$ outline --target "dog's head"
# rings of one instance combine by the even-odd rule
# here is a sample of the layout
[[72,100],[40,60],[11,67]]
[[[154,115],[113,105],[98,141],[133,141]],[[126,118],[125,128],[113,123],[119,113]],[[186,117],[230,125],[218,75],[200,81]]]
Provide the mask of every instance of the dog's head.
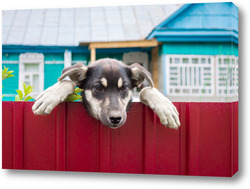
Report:
[[149,72],[139,64],[136,63],[129,66],[121,62],[114,59],[101,59],[87,67],[80,63],[64,69],[61,77],[58,79],[61,80],[67,76],[71,77],[70,78],[79,88],[84,89],[82,93],[83,103],[88,113],[95,118],[101,121],[105,125],[111,128],[117,128],[121,126],[125,123],[127,116],[127,112],[131,104],[132,92],[133,87],[140,87],[145,78],[148,81],[149,85],[153,87],[153,83]]

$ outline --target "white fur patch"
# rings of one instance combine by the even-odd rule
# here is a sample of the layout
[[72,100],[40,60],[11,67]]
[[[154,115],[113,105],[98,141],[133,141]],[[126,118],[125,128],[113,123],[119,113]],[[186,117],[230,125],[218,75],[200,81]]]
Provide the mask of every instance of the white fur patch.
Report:
[[119,78],[118,83],[118,88],[121,88],[123,83],[122,78]]
[[34,114],[39,115],[46,114],[50,114],[51,112],[54,108],[56,106],[67,98],[68,95],[73,94],[75,87],[74,83],[71,81],[70,81],[62,80],[64,81],[60,81],[47,89],[43,92],[37,97],[35,102],[32,107],[32,110]]
[[86,98],[90,105],[93,112],[93,116],[97,119],[101,118],[100,117],[101,111],[101,101],[100,101],[93,97],[92,92],[89,90],[85,90],[85,94]]
[[169,99],[159,92],[156,88],[146,87],[142,89],[139,95],[140,99],[140,101],[144,104],[148,105],[158,116],[159,117],[162,124],[165,125],[166,125],[171,128],[178,129],[178,128],[180,125],[179,114],[176,108]]
[[107,79],[105,78],[101,78],[101,84],[105,87],[107,87],[108,86]]

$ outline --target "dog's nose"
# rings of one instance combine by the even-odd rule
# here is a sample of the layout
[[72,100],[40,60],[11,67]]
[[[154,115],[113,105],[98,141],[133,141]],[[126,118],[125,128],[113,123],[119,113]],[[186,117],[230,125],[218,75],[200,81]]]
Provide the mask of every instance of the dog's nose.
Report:
[[121,119],[121,117],[109,117],[110,122],[113,124],[115,124],[115,125],[120,123]]

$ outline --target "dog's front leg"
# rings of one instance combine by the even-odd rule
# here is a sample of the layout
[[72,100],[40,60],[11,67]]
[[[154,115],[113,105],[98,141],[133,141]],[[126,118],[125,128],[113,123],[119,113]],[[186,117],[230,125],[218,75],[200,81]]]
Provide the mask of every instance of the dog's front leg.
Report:
[[140,101],[144,104],[150,107],[158,116],[159,117],[162,124],[169,127],[169,128],[178,129],[179,125],[180,127],[179,114],[176,108],[168,98],[166,97],[155,88],[151,87],[146,87],[142,89],[139,95]]
[[43,92],[37,97],[35,102],[32,108],[33,113],[37,115],[41,115],[50,114],[53,109],[60,103],[64,101],[67,97],[69,95],[74,93],[75,85],[72,81],[67,80],[63,80],[61,81],[60,81],[55,84],[47,89]]

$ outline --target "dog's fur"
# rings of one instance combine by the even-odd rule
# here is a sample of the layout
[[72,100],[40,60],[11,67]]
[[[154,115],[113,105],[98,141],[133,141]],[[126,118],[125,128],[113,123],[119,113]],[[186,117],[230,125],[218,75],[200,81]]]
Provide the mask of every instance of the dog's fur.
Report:
[[[114,59],[101,59],[87,67],[79,63],[73,66],[64,69],[58,83],[53,87],[48,89],[37,98],[35,103],[32,108],[35,114],[49,114],[55,106],[67,97],[68,93],[72,93],[72,88],[68,90],[63,91],[63,96],[47,110],[47,106],[49,99],[45,99],[50,95],[55,95],[56,91],[55,90],[67,85],[70,85],[69,81],[62,80],[68,75],[75,85],[84,90],[81,94],[83,100],[82,102],[88,113],[95,118],[101,121],[105,125],[111,128],[118,128],[125,123],[127,116],[127,112],[131,104],[132,90],[135,87],[140,87],[145,78],[150,86],[143,89],[140,95],[141,102],[151,107],[157,114],[159,116],[162,123],[176,129],[180,124],[177,111],[171,102],[156,89],[155,89],[149,72],[143,67],[136,63],[129,66],[121,62]],[[167,106],[167,108],[161,106],[163,105]]]

